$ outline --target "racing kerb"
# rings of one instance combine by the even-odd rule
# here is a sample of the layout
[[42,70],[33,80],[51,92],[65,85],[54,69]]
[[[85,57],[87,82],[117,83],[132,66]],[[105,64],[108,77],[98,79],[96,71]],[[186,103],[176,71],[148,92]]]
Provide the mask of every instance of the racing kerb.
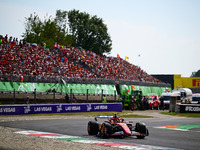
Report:
[[78,104],[79,103],[75,104],[40,104],[22,105],[4,105],[0,106],[0,115],[15,115],[30,114],[34,114],[51,113],[67,113],[86,112],[91,112],[110,111],[122,111],[122,103],[82,103]]

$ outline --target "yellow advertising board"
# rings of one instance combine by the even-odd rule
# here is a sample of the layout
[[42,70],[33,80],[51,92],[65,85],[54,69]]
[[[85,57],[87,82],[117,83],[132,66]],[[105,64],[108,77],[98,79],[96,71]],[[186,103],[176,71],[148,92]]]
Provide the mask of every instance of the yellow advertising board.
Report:
[[181,75],[174,75],[174,89],[177,88],[200,88],[200,77],[181,77]]

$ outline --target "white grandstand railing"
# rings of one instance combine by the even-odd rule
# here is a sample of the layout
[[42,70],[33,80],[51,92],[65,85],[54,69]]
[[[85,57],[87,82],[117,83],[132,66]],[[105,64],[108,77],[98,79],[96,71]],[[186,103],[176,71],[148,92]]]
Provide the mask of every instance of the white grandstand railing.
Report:
[[[37,76],[33,76],[29,75],[27,76],[23,76],[23,82],[28,82],[45,83],[63,83],[63,81],[64,81],[69,84],[107,84],[116,84],[117,81],[120,83],[118,84],[134,85],[150,86],[167,87],[171,87],[171,85],[167,83],[157,83],[145,81],[141,81],[122,79],[116,80],[112,79],[94,78],[81,78],[69,77],[63,76],[65,77],[55,76],[48,76],[50,75],[43,76],[39,75]],[[21,82],[21,76],[16,74],[2,75],[0,73],[0,82]]]

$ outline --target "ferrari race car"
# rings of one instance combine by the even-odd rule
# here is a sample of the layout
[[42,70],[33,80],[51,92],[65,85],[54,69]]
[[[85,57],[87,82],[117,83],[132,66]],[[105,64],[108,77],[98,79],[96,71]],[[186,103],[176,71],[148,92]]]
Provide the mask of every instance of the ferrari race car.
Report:
[[[95,116],[95,121],[89,121],[87,127],[89,136],[90,135],[97,135],[103,137],[103,138],[115,136],[125,137],[126,136],[137,136],[137,138],[144,139],[146,135],[147,137],[149,134],[148,130],[146,127],[144,123],[136,123],[134,127],[133,122],[134,121],[127,121],[125,122],[123,118],[120,118],[116,115],[112,116]],[[98,118],[106,118],[109,120],[102,123],[98,123]]]

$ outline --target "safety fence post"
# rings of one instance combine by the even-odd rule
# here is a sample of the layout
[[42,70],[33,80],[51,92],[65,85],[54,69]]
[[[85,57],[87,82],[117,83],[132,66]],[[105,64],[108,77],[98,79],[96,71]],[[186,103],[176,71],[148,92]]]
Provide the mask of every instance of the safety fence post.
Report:
[[103,90],[102,88],[101,100],[102,102],[103,96]]
[[14,100],[14,105],[16,103],[15,90],[15,88],[13,92]]
[[70,103],[72,103],[72,89],[70,89]]
[[34,90],[34,104],[36,104],[36,87]]
[[53,101],[55,105],[55,90],[53,90]]
[[116,89],[114,92],[114,100],[116,103]]
[[86,98],[87,104],[88,102],[88,93],[89,89],[87,89]]

